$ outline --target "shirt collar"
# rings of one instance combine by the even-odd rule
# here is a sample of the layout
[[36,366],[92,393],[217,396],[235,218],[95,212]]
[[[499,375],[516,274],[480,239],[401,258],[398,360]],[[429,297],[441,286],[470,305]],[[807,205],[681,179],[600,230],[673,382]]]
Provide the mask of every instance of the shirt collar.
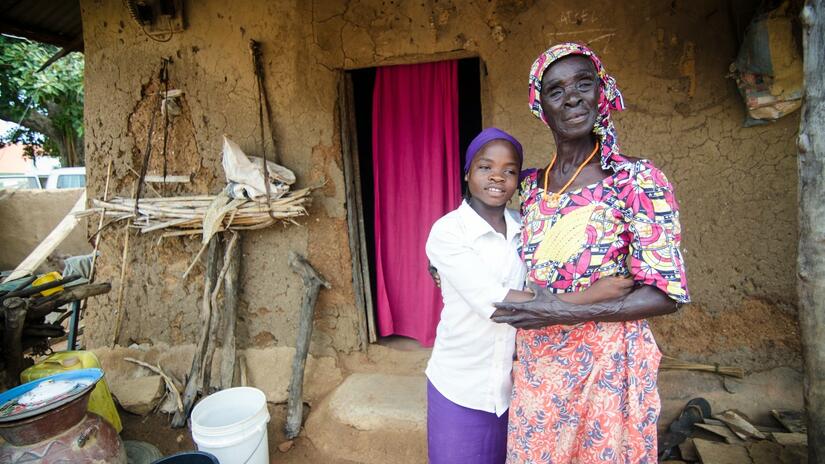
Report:
[[[490,224],[486,221],[468,204],[467,200],[463,200],[458,209],[459,214],[466,227],[466,231],[470,239],[475,239],[487,233],[497,233]],[[509,242],[514,236],[520,232],[521,226],[520,222],[515,219],[510,211],[505,209],[504,214],[507,228],[506,238]]]

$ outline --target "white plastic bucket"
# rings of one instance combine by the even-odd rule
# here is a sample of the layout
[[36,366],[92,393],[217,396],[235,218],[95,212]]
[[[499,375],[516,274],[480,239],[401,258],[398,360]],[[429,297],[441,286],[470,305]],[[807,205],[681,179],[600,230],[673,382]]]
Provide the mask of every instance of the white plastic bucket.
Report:
[[201,400],[194,408],[191,417],[192,437],[199,451],[204,451],[215,455],[221,464],[269,464],[267,425],[270,419],[264,394],[261,390],[250,387],[237,387],[217,392]]

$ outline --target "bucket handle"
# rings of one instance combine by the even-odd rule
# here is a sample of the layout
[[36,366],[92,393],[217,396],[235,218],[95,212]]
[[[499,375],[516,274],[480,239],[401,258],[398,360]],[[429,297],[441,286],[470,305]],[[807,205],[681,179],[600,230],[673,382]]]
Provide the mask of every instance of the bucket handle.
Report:
[[267,433],[266,426],[264,423],[263,429],[264,427],[264,432],[261,436],[256,446],[250,454],[243,462],[242,464],[247,464],[252,458],[255,454],[265,438],[267,437]]

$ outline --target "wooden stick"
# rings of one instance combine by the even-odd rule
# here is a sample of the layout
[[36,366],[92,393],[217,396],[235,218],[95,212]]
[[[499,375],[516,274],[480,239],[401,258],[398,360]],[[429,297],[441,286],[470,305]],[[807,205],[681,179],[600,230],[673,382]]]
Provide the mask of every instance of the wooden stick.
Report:
[[825,0],[807,0],[800,17],[802,23],[804,91],[798,140],[798,196],[799,240],[797,256],[797,290],[799,309],[798,313],[805,373],[803,392],[807,417],[808,449],[808,463],[825,463],[825,278],[825,223],[822,219],[825,212],[825,204],[822,200],[825,195],[825,178],[822,173],[825,162],[825,59],[822,52],[825,47]]
[[125,282],[127,267],[129,247],[129,239],[130,233],[129,226],[130,220],[127,220],[127,224],[124,228],[124,237],[121,260],[120,280],[118,289],[115,313],[115,325],[112,340],[110,347],[113,348],[116,346],[120,334],[123,317],[123,298],[125,290]]
[[27,319],[33,319],[45,316],[59,307],[71,302],[79,300],[85,300],[91,297],[107,293],[111,290],[111,284],[106,282],[97,284],[86,284],[74,286],[67,289],[50,297],[44,301],[39,301],[31,305],[27,314]]
[[163,175],[148,175],[148,173],[145,177],[145,182],[150,183],[187,183],[191,182],[191,176],[187,175],[168,175],[164,177]]
[[211,312],[211,293],[215,285],[218,269],[220,241],[220,236],[216,235],[210,240],[207,255],[201,313],[199,318],[201,329],[196,351],[193,358],[191,367],[182,398],[183,404],[183,410],[174,415],[171,425],[176,429],[184,426],[196,399],[199,388],[203,386],[203,361],[207,346],[207,338],[210,332]]
[[212,362],[218,339],[218,333],[221,323],[221,313],[218,308],[218,296],[230,264],[230,257],[236,244],[238,235],[234,233],[225,250],[222,267],[215,282],[214,288],[211,294],[211,310],[212,314],[206,352],[203,363],[204,379],[204,392],[209,391],[213,384],[211,372]]
[[239,281],[242,250],[242,243],[239,233],[233,232],[233,241],[237,241],[231,253],[226,253],[229,264],[224,283],[224,330],[221,368],[220,389],[232,388],[235,367],[236,348],[235,341],[235,330],[240,279]]
[[48,235],[17,267],[3,282],[11,281],[30,274],[34,274],[38,268],[47,258],[70,234],[76,226],[80,219],[73,214],[85,209],[86,197],[85,190],[69,212]]
[[180,394],[171,378],[161,369],[160,364],[154,366],[145,362],[129,357],[125,357],[124,360],[137,364],[156,373],[162,377],[168,390],[172,395],[175,401],[176,405],[178,411],[183,411],[183,405]]
[[[208,244],[202,244],[194,259],[183,274],[182,279],[186,279],[191,271],[199,260],[201,256],[208,246]],[[163,236],[169,236],[168,234]]]
[[708,372],[739,378],[744,378],[745,374],[744,369],[737,367],[732,367],[698,363],[690,362],[667,356],[663,356],[660,363],[660,369],[669,370],[688,370]]
[[[90,274],[88,278],[90,282],[94,281],[97,257],[98,252],[101,240],[101,234],[96,232],[95,237],[90,270]],[[108,202],[108,195],[113,163],[113,157],[110,155],[107,169],[107,173],[104,190],[103,200]],[[101,211],[97,230],[99,231],[103,228],[106,212],[105,208]]]
[[247,386],[248,384],[247,369],[246,364],[246,360],[244,355],[240,355],[238,359],[239,367],[240,386]]
[[23,355],[22,338],[27,308],[27,300],[16,297],[7,299],[3,302],[5,317],[5,321],[3,331],[3,355],[8,376],[16,385],[19,380],[19,375],[23,368]]
[[[162,195],[155,188],[148,184],[144,184],[158,197],[162,197]],[[140,173],[137,172],[133,167],[129,166],[128,167],[128,168],[134,176],[135,175],[138,179],[139,180],[140,178]]]
[[293,271],[301,276],[304,284],[304,293],[299,318],[298,334],[296,342],[296,354],[293,360],[292,373],[288,396],[287,417],[285,428],[286,439],[293,439],[299,435],[303,417],[303,404],[302,391],[305,367],[313,326],[312,322],[315,304],[321,287],[329,289],[330,285],[303,257],[294,251],[290,253],[289,264]]

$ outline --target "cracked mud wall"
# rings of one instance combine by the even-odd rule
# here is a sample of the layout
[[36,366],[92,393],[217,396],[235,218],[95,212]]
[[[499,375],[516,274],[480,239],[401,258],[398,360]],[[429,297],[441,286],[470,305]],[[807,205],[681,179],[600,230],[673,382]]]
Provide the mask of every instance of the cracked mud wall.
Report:
[[[158,85],[156,76],[161,57],[171,57],[171,87],[183,90],[182,111],[172,122],[170,174],[193,174],[193,183],[168,190],[169,194],[217,192],[224,184],[220,164],[221,134],[227,134],[252,154],[259,153],[256,96],[247,43],[251,37],[262,42],[282,162],[295,171],[302,186],[325,180],[327,184],[316,192],[309,217],[301,220],[302,225],[245,233],[239,337],[241,346],[293,345],[302,285],[285,263],[288,250],[304,253],[334,286],[320,295],[312,350],[328,354],[358,348],[358,318],[352,290],[341,154],[335,109],[337,83],[344,69],[477,56],[483,61],[483,121],[509,130],[525,144],[527,166],[545,165],[554,150],[549,131],[529,114],[526,103],[527,73],[534,57],[552,43],[565,40],[587,41],[598,51],[623,90],[628,110],[615,118],[625,153],[653,159],[673,181],[683,209],[684,249],[695,304],[652,324],[663,352],[688,359],[735,363],[750,369],[799,364],[795,287],[796,229],[797,225],[795,137],[798,125],[797,114],[765,127],[742,128],[743,106],[726,71],[738,48],[729,10],[714,1],[555,1],[481,0],[232,2],[187,2],[187,29],[164,44],[147,39],[129,18],[121,2],[84,0],[82,4],[86,47],[86,122],[90,196],[101,197],[108,158],[114,156],[115,194],[130,195],[146,139],[150,99]],[[191,239],[132,236],[123,342],[149,340],[176,343],[195,340],[201,283],[200,266],[186,282],[179,278],[199,246]],[[91,305],[87,328],[92,346],[111,342],[115,291]],[[112,230],[105,234],[99,275],[117,286],[123,233]]]

